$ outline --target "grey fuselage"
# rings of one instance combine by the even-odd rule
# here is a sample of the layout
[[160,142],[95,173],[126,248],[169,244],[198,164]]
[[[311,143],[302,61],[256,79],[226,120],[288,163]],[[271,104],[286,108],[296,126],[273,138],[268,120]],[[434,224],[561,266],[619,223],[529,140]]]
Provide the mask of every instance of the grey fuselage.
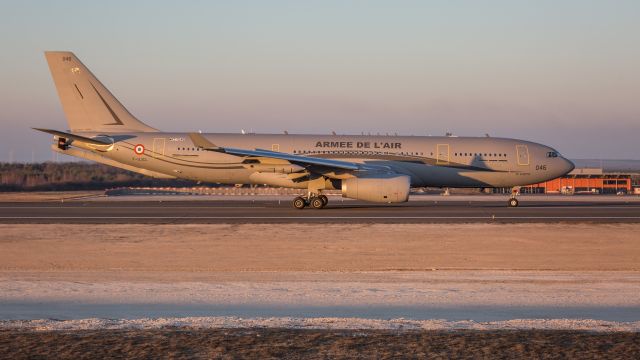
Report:
[[[262,149],[305,156],[336,159],[360,163],[386,166],[391,172],[409,175],[412,187],[514,187],[547,181],[565,175],[573,169],[574,165],[548,146],[516,139],[483,137],[379,136],[265,134],[201,134],[220,147],[247,149]],[[103,133],[78,133],[88,137],[97,137],[114,142],[111,146],[99,146],[73,142],[73,146],[89,151],[91,156],[82,156],[77,152],[55,149],[60,152],[110,164],[119,163],[130,169],[142,169],[144,173],[208,182],[230,184],[263,184],[299,188],[307,188],[305,181],[292,181],[283,178],[281,174],[296,171],[287,168],[287,163],[271,159],[252,159],[197,148],[187,133],[143,132],[139,133],[115,133],[107,134]],[[338,180],[341,175],[332,173],[330,177]]]

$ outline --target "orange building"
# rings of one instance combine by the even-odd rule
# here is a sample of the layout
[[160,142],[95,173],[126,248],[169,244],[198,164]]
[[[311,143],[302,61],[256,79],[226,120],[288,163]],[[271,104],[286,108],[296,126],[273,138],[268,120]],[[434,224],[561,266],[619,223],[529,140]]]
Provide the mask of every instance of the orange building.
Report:
[[522,193],[601,193],[599,194],[611,193],[615,194],[621,192],[628,193],[632,192],[632,174],[608,173],[603,173],[602,169],[596,168],[580,168],[573,171],[566,176],[542,183],[534,184],[520,188]]

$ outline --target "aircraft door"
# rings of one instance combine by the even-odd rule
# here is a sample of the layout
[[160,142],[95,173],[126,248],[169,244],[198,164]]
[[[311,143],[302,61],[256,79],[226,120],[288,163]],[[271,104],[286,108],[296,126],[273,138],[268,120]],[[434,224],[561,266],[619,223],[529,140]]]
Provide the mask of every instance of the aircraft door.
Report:
[[436,161],[437,164],[448,164],[449,162],[449,144],[437,144]]
[[518,165],[523,166],[528,166],[530,161],[529,156],[528,148],[527,145],[516,145],[517,155],[517,161]]
[[154,138],[153,141],[153,152],[158,155],[164,155],[165,149],[165,138]]

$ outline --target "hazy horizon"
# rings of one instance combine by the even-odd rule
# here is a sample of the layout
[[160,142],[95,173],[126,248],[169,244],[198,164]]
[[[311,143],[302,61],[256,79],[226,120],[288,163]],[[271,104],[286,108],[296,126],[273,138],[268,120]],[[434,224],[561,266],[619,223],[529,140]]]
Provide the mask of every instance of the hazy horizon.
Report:
[[31,1],[3,2],[0,14],[0,37],[4,46],[0,59],[1,161],[51,160],[50,137],[29,127],[68,128],[43,55],[44,50],[72,50],[135,116],[152,126],[167,131],[239,132],[243,129],[261,133],[309,133],[431,135],[485,136],[521,138],[553,146],[569,158],[640,159],[635,145],[640,134],[640,2],[629,1],[501,1],[299,2],[291,1],[203,2],[173,3],[154,1],[91,3],[76,1],[42,2]]

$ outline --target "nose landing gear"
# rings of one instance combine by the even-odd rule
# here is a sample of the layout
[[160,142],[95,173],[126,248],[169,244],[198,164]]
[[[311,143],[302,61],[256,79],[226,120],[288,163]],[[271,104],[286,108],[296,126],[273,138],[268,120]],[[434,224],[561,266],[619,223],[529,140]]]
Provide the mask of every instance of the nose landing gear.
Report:
[[519,203],[519,202],[516,197],[517,196],[520,194],[520,187],[514,187],[512,190],[512,192],[509,200],[508,201],[508,207],[518,207]]

